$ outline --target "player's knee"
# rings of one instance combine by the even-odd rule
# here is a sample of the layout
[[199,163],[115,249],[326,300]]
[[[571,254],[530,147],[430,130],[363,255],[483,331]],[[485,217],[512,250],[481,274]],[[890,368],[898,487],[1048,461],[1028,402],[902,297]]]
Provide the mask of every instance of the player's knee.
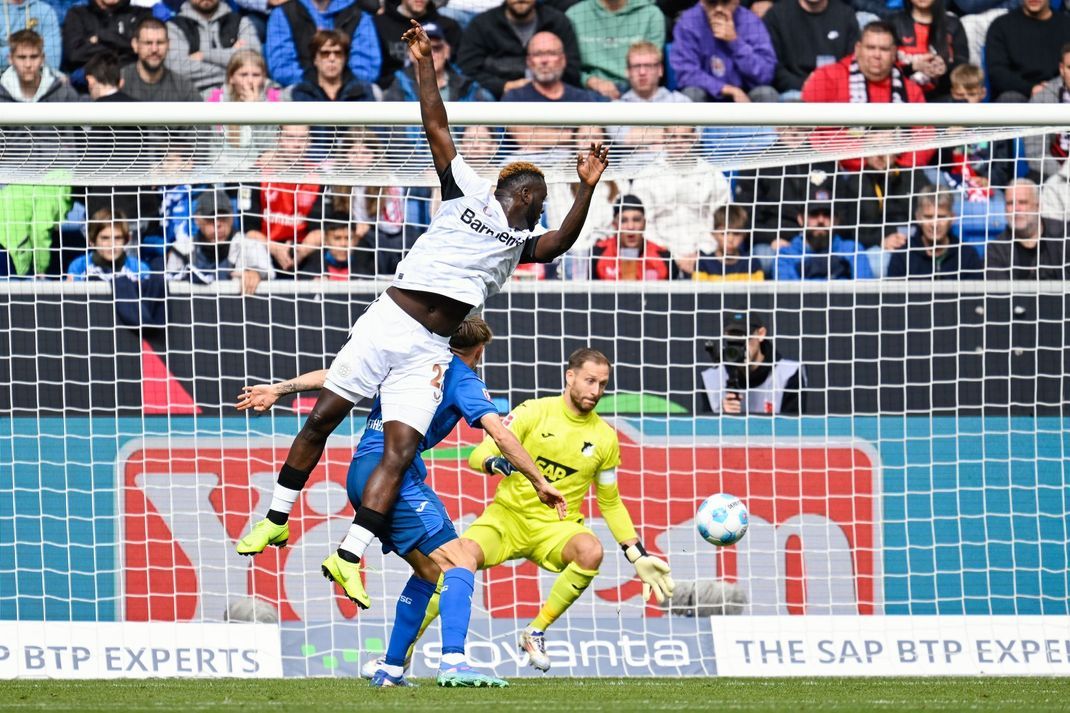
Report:
[[443,571],[455,568],[462,568],[474,572],[478,566],[475,557],[462,545],[460,540],[453,540],[437,549],[432,555],[432,559]]
[[316,408],[309,414],[299,435],[303,439],[308,441],[325,442],[333,431],[337,424],[337,420],[335,416],[322,409]]
[[578,544],[577,551],[574,561],[581,567],[588,570],[598,570],[603,560],[604,554],[604,550],[599,540],[593,537],[582,537]]

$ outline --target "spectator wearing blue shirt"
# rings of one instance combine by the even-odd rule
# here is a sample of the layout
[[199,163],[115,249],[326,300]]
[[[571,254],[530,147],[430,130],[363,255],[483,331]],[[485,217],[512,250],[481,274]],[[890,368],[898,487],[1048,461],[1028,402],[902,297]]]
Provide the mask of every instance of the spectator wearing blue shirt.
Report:
[[88,243],[92,251],[75,259],[68,268],[68,281],[105,280],[110,281],[118,274],[140,279],[147,276],[149,268],[145,263],[126,252],[130,237],[125,214],[120,211],[113,212],[105,207],[94,212],[90,218],[88,230]]
[[714,214],[713,237],[717,246],[712,250],[701,250],[692,278],[701,281],[757,281],[764,280],[764,273],[759,260],[750,256],[746,243],[750,220],[749,214],[746,208],[737,204],[730,204],[716,210]]
[[311,42],[316,30],[331,29],[342,31],[350,37],[353,50],[349,55],[348,68],[357,79],[370,83],[377,80],[381,67],[380,44],[371,15],[364,12],[356,0],[289,0],[271,11],[267,28],[266,57],[271,77],[280,85],[289,86],[299,82],[305,73],[313,68],[313,57],[311,53]]
[[593,92],[565,83],[563,79],[567,64],[564,44],[558,36],[550,32],[539,32],[532,37],[527,47],[527,68],[531,78],[530,82],[520,87],[506,91],[502,97],[502,101],[539,102],[581,102],[608,101],[605,97]]
[[874,278],[866,252],[861,250],[855,241],[845,239],[832,232],[832,217],[833,213],[831,189],[823,184],[817,185],[811,184],[808,203],[799,214],[798,221],[803,231],[792,239],[788,245],[780,248],[773,263],[774,279],[785,281],[810,280],[866,279]]
[[928,185],[921,188],[916,200],[915,227],[906,249],[902,249],[893,254],[888,266],[887,276],[891,278],[924,279],[981,279],[984,275],[984,264],[978,252],[972,247],[962,245],[952,233],[954,194],[946,189]]

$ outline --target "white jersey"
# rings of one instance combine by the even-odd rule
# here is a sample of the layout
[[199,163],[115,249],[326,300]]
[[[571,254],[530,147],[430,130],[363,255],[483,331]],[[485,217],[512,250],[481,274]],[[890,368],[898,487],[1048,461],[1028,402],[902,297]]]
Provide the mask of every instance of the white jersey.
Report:
[[539,225],[533,231],[511,228],[501,205],[494,196],[494,184],[478,176],[458,153],[440,177],[442,188],[442,202],[425,233],[419,237],[408,254],[399,264],[392,284],[400,288],[443,295],[477,308],[499,291],[521,262],[534,262],[534,250],[538,237],[547,230]]

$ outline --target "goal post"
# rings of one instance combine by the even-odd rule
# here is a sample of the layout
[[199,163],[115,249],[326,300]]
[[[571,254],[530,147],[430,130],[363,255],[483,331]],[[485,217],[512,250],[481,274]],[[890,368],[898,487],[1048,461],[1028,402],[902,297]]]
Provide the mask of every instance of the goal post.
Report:
[[[669,604],[646,602],[591,493],[583,509],[605,552],[598,578],[547,635],[554,674],[582,676],[1070,673],[1068,437],[1070,251],[1063,249],[1070,193],[1066,164],[1049,150],[1070,124],[1061,105],[533,105],[447,104],[460,154],[490,180],[511,160],[532,160],[545,171],[549,188],[543,223],[554,229],[573,202],[576,153],[595,140],[611,144],[611,160],[576,248],[550,266],[524,267],[484,309],[495,334],[480,370],[502,414],[528,399],[562,393],[566,358],[581,345],[602,350],[613,363],[612,381],[598,408],[620,440],[619,490],[647,549],[667,558],[679,587]],[[367,583],[375,605],[360,613],[320,577],[319,566],[352,522],[344,480],[366,413],[358,409],[335,433],[294,510],[289,545],[249,560],[235,554],[234,543],[265,511],[276,475],[315,395],[286,396],[269,415],[240,414],[232,408],[240,388],[326,367],[439,206],[438,184],[414,104],[10,104],[0,116],[0,237],[9,273],[0,286],[0,675],[352,675],[382,652],[409,567],[371,547]],[[504,676],[529,675],[515,639],[550,591],[555,576],[521,560],[478,574],[468,652],[476,665]],[[463,424],[425,457],[431,483],[462,533],[493,497],[496,481],[468,468],[468,456],[484,434]],[[734,547],[716,549],[693,526],[697,505],[716,491],[740,496],[750,511],[750,532]],[[742,322],[755,341],[755,371],[739,372],[727,347]],[[438,630],[434,627],[416,649],[414,673],[425,676],[437,663]],[[737,390],[748,413],[727,413]]]

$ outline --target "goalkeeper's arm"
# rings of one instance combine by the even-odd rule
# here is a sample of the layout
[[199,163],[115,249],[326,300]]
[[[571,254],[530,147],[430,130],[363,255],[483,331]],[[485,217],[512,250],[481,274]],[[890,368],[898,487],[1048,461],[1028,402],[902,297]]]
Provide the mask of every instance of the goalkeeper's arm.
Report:
[[292,379],[274,384],[266,384],[251,386],[244,386],[236,404],[236,409],[242,411],[252,409],[258,412],[268,411],[280,397],[288,394],[306,391],[314,391],[322,388],[329,370],[323,369],[306,373]]
[[643,598],[646,602],[652,593],[659,604],[672,596],[674,585],[669,565],[661,558],[648,554],[638,538],[630,514],[621,499],[614,470],[600,472],[597,482],[597,500],[600,512],[614,537],[621,546],[627,559],[635,566],[638,578],[643,582]]

